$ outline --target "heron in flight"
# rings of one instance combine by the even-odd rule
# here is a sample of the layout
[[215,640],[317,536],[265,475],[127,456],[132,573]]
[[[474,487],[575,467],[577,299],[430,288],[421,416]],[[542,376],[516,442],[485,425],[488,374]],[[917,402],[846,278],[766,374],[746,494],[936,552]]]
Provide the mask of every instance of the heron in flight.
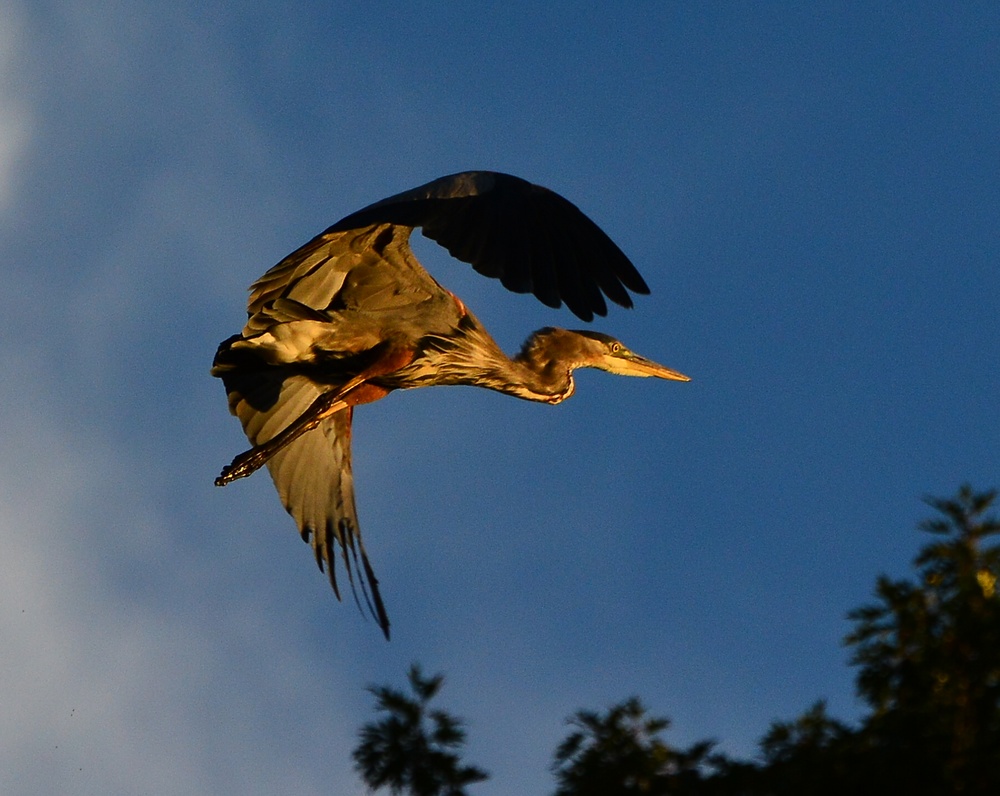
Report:
[[480,386],[528,400],[558,404],[574,393],[574,368],[591,367],[622,375],[688,381],[687,377],[636,354],[607,334],[547,327],[532,333],[516,356],[510,359],[466,306],[428,274],[414,256],[408,241],[414,228],[513,293],[532,293],[550,308],[565,305],[585,322],[607,312],[605,297],[624,307],[633,306],[629,292],[646,295],[650,290],[631,262],[605,233],[572,203],[550,190],[506,174],[478,170],[447,176],[372,204],[342,219],[275,265],[251,286],[246,326],[219,346],[211,373],[223,380],[231,409],[254,447],[235,458],[215,481],[218,487],[248,475],[266,463],[281,499],[340,599],[334,564],[338,546],[353,591],[354,568],[370,611],[388,639],[390,623],[360,535],[353,487],[350,446],[353,407],[378,400],[394,390],[440,385]]

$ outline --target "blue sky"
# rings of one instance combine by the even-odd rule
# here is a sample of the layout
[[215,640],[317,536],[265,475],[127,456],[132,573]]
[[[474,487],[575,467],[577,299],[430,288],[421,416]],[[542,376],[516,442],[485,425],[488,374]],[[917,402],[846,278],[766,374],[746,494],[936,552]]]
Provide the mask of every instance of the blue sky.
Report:
[[[442,703],[470,721],[469,759],[494,774],[477,794],[547,793],[547,766],[570,713],[636,695],[675,723],[667,739],[679,744],[714,736],[729,753],[749,755],[772,719],[793,717],[823,696],[844,720],[859,714],[844,650],[845,611],[868,600],[877,573],[904,574],[920,542],[921,495],[951,495],[961,482],[997,487],[1000,337],[1000,12],[994,4],[629,4],[626,8],[573,4],[259,4],[26,2],[0,0],[0,240],[5,278],[0,425],[0,634],[0,791],[15,793],[362,793],[347,756],[372,706],[366,683],[401,683],[411,661],[448,676]],[[401,392],[356,413],[355,468],[361,523],[394,625],[391,644],[349,603],[337,604],[263,474],[218,490],[211,480],[246,442],[209,367],[217,343],[242,326],[247,285],[280,258],[350,210],[444,174],[471,168],[507,171],[560,191],[596,220],[634,261],[654,292],[593,326],[693,378],[688,385],[581,373],[574,398],[552,409],[469,388]],[[436,277],[463,298],[509,352],[541,325],[581,326],[572,315],[505,292],[422,239],[416,250]]]

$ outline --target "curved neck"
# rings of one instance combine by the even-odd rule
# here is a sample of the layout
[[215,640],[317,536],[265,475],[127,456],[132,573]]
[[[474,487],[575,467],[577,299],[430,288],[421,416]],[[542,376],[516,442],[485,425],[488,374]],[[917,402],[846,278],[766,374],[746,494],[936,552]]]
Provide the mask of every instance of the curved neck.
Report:
[[526,400],[556,404],[571,396],[575,388],[571,364],[561,361],[550,352],[545,330],[533,333],[524,344],[521,351],[512,359],[505,354],[482,327],[477,324],[477,328],[468,330],[466,341],[470,346],[468,350],[476,352],[477,359],[476,366],[469,369],[465,383],[494,390]]
[[553,404],[559,403],[572,395],[574,391],[573,365],[552,356],[546,338],[542,337],[540,332],[535,332],[525,343],[518,355],[512,360],[508,360],[512,369],[519,376],[517,385],[511,384],[504,392],[529,400],[542,401]]
[[448,384],[479,386],[527,400],[556,404],[571,396],[575,388],[572,372],[575,360],[557,357],[553,351],[555,339],[563,330],[542,329],[532,334],[512,360],[505,354],[481,324],[469,313],[462,320],[460,331],[457,335],[427,337],[421,356],[411,365],[399,372],[406,376],[392,387],[411,387]]
[[498,350],[500,357],[491,370],[490,379],[496,382],[481,385],[528,400],[557,404],[571,396],[575,388],[573,369],[590,365],[585,339],[577,333],[558,328],[546,327],[532,333],[523,345],[521,351],[511,360]]

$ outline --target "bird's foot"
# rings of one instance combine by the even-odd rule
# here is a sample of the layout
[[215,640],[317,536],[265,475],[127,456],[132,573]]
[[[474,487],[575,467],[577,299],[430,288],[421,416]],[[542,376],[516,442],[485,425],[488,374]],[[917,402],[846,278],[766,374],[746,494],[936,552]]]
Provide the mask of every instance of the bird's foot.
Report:
[[223,468],[220,476],[215,479],[215,486],[224,486],[233,481],[250,475],[266,463],[268,456],[259,449],[251,449],[235,457],[231,464]]

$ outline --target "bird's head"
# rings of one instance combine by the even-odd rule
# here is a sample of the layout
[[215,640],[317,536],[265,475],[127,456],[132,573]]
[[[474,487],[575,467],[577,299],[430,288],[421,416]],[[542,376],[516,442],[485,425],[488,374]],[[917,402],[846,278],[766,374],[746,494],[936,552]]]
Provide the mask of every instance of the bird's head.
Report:
[[522,360],[532,361],[538,370],[562,368],[569,370],[586,367],[599,369],[621,376],[652,377],[680,381],[690,381],[689,377],[636,354],[618,340],[606,334],[587,330],[566,330],[552,327],[538,330],[527,342],[521,356]]
[[583,350],[588,354],[588,361],[581,362],[579,366],[597,368],[620,376],[651,377],[680,381],[690,381],[689,377],[650,360],[633,352],[617,339],[602,333],[585,330],[575,330],[570,333],[583,339]]

